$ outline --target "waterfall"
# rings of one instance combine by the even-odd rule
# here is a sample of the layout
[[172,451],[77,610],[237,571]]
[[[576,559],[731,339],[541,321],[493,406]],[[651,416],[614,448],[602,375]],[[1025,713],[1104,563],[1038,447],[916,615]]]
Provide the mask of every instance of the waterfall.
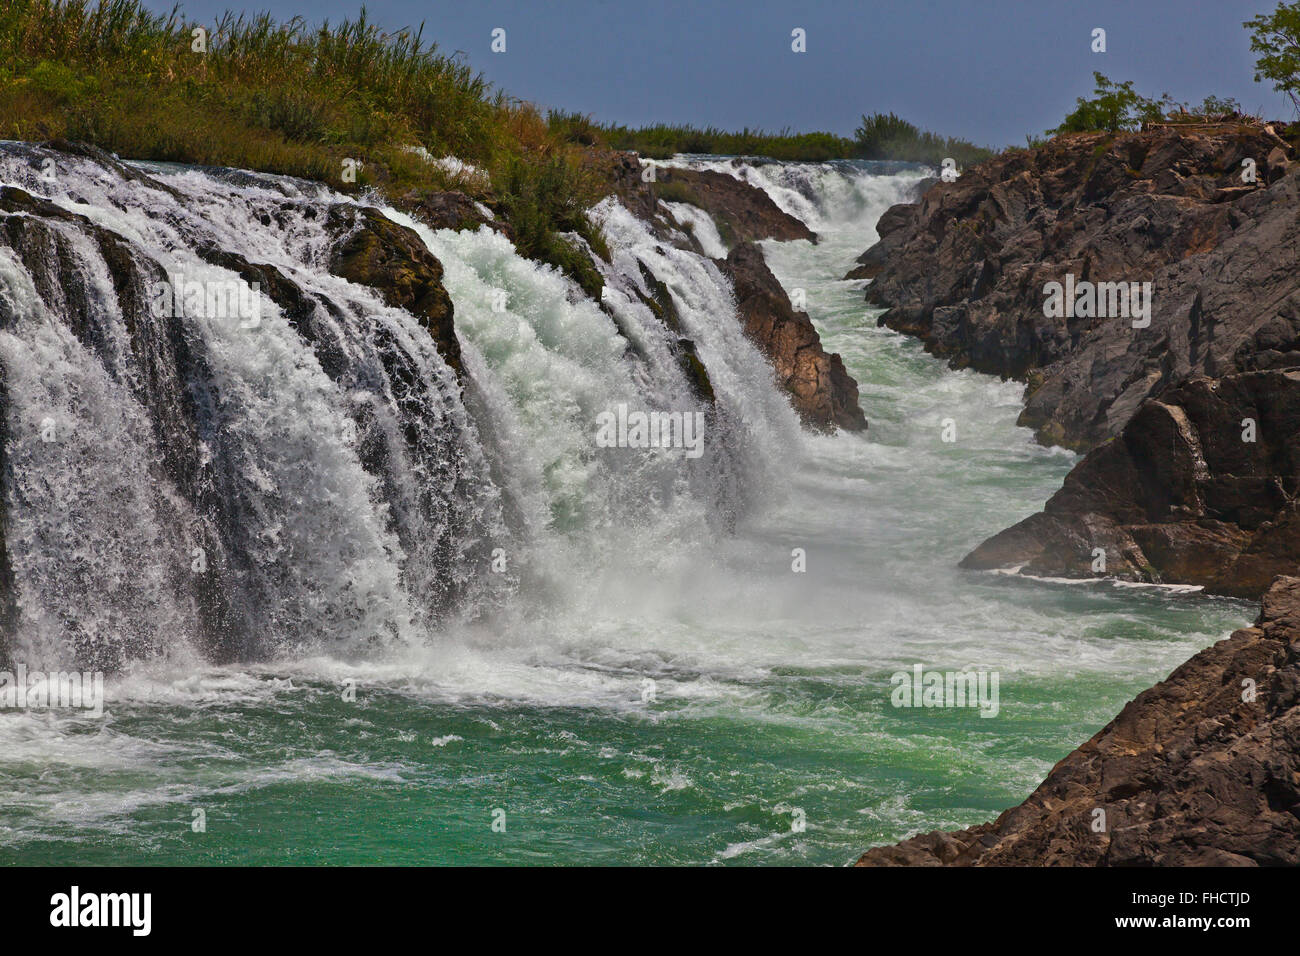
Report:
[[[222,660],[282,655],[307,645],[353,654],[417,639],[461,593],[483,579],[466,568],[479,542],[506,538],[500,502],[454,377],[420,323],[370,290],[331,276],[323,266],[326,208],[346,201],[310,184],[268,177],[151,167],[148,173],[11,144],[0,151],[0,181],[53,202],[47,215],[22,217],[18,240],[0,250],[0,356],[5,378],[7,543],[19,613],[11,654],[31,663],[108,667],[184,645]],[[258,292],[256,324],[188,307],[181,316],[156,316],[150,290],[168,275],[205,287],[239,284],[238,261],[265,263],[277,269],[296,302]]]
[[[183,652],[217,661],[275,659],[311,651],[354,657],[432,641],[449,622],[490,619],[510,603],[574,599],[575,582],[656,568],[666,552],[699,549],[779,491],[781,465],[802,452],[798,422],[765,360],[742,332],[729,284],[709,258],[665,242],[613,198],[591,210],[613,253],[600,267],[607,291],[597,304],[555,269],[521,258],[507,239],[491,231],[436,231],[390,208],[383,215],[414,230],[443,265],[464,367],[458,378],[419,321],[369,288],[330,274],[331,221],[368,203],[285,177],[155,164],[127,164],[17,144],[0,144],[0,181],[31,196],[9,193],[10,241],[0,244],[0,357],[4,389],[6,549],[18,612],[8,652],[32,665],[118,668],[130,660]],[[676,449],[601,447],[594,439],[599,415],[617,410],[700,416],[705,454],[688,457]],[[238,287],[245,308],[230,316],[185,295],[189,288]],[[701,236],[718,235],[706,213],[674,209]],[[687,353],[707,370],[709,395],[688,375]],[[158,314],[159,288],[170,281],[175,314]],[[250,290],[250,268],[268,280]]]
[[[879,214],[914,195],[923,169],[678,158],[748,180],[817,231],[819,241],[762,242],[766,263],[858,381],[871,435],[804,432],[765,359],[743,334],[731,288],[714,261],[723,243],[707,213],[674,202],[648,223],[611,198],[590,211],[609,248],[600,302],[493,231],[429,230],[371,196],[350,197],[290,178],[150,164],[0,142],[0,668],[106,670],[102,716],[74,707],[0,707],[0,773],[8,812],[0,822],[0,862],[193,864],[197,809],[211,821],[200,850],[211,862],[395,864],[840,863],[909,832],[974,824],[1028,794],[1055,762],[1153,680],[1247,619],[1242,604],[1127,588],[1059,586],[959,571],[956,564],[975,542],[1031,512],[1059,488],[1074,459],[1017,426],[1022,387],[947,366],[877,321],[846,269],[873,240]],[[452,302],[459,354],[446,362],[425,318],[387,304],[379,291],[334,275],[333,251],[364,219],[432,252]],[[920,662],[935,670],[999,672],[1003,720],[890,707],[892,674]],[[703,417],[704,453],[607,445],[596,439],[599,416],[615,408]],[[182,313],[158,315],[160,281],[232,291],[233,315],[184,297]],[[509,835],[486,837],[497,807],[509,814]],[[947,417],[959,418],[960,441],[940,439]]]

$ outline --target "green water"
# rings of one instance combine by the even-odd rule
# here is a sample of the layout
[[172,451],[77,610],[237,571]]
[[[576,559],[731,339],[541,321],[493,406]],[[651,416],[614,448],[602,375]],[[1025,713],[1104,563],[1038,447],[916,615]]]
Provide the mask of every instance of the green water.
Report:
[[[452,627],[406,657],[364,662],[317,657],[229,669],[170,659],[112,681],[102,721],[63,712],[0,713],[0,864],[846,864],[868,847],[919,831],[974,825],[1026,797],[1055,762],[1105,724],[1127,700],[1196,651],[1250,620],[1250,605],[1189,594],[1097,584],[1065,585],[959,572],[955,562],[981,539],[1041,507],[1075,458],[1036,446],[1015,424],[1020,387],[946,369],[912,342],[878,329],[857,285],[838,278],[872,238],[871,224],[898,191],[897,184],[858,182],[860,210],[818,223],[823,242],[767,246],[770,264],[789,289],[802,288],[829,349],[840,351],[860,385],[870,436],[807,437],[790,450],[773,493],[729,538],[703,533],[635,543],[611,535],[607,561],[546,594],[523,593],[500,619]],[[936,670],[983,669],[1000,674],[1000,712],[892,707],[890,675],[918,663]],[[958,441],[940,441],[944,419],[956,422]],[[804,549],[807,571],[791,571],[794,548]]]

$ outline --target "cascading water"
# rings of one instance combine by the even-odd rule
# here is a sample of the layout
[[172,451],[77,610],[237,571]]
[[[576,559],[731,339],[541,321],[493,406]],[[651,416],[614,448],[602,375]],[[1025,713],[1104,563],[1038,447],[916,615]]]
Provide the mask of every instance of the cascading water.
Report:
[[[0,860],[71,862],[848,862],[868,846],[919,830],[972,824],[1023,798],[1054,761],[1108,720],[1127,697],[1248,616],[1242,604],[1147,589],[1048,585],[956,571],[969,546],[1039,507],[1067,472],[1072,456],[1038,447],[1015,424],[1020,388],[944,368],[912,342],[877,327],[856,283],[841,280],[889,205],[910,198],[925,171],[858,164],[771,164],[680,158],[754,183],[819,234],[819,242],[764,243],[768,263],[788,290],[801,289],[825,343],[859,380],[870,436],[804,434],[762,357],[742,334],[728,285],[710,259],[666,243],[612,199],[592,211],[611,248],[603,306],[490,231],[433,231],[390,209],[442,262],[463,356],[458,379],[417,319],[329,271],[329,210],[349,217],[360,203],[284,178],[151,166],[115,169],[61,155],[49,181],[38,148],[0,145],[0,184],[18,186],[82,220],[46,212],[0,253],[0,365],[3,375],[7,541],[22,615],[11,655],[36,663],[116,666],[102,720],[60,710],[0,714]],[[286,282],[262,296],[258,328],[196,316],[158,320],[148,313],[148,285],[167,274],[228,283],[249,263],[273,266]],[[1001,671],[1001,715],[891,708],[889,674],[914,663]],[[618,406],[706,414],[706,455],[596,446],[595,416]],[[723,251],[717,230],[699,209],[667,206],[710,255]],[[687,340],[707,370],[715,401],[695,395],[680,358]],[[673,324],[645,305],[655,283],[669,290]],[[193,568],[196,547],[220,573],[217,594]],[[189,829],[191,807],[207,810],[207,834]],[[943,420],[955,419],[959,441],[939,440]]]

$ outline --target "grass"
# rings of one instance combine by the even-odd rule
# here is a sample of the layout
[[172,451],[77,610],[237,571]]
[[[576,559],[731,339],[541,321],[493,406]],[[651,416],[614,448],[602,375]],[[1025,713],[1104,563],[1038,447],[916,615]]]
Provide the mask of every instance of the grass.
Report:
[[559,131],[570,131],[574,135],[595,135],[616,149],[632,149],[650,158],[667,158],[677,153],[763,156],[781,160],[813,162],[840,159],[900,160],[938,165],[949,156],[963,167],[979,162],[994,152],[959,139],[922,131],[914,125],[891,114],[865,115],[854,139],[827,132],[794,133],[788,130],[775,133],[745,129],[739,132],[662,124],[634,129],[623,126],[594,124],[589,118],[566,114],[552,114],[552,126]]
[[[603,184],[584,172],[580,147],[552,133],[537,109],[496,92],[461,59],[444,55],[418,31],[382,32],[362,11],[356,19],[309,28],[304,20],[227,14],[202,34],[175,9],[168,16],[151,13],[136,0],[5,0],[0,7],[0,138],[32,140],[61,138],[88,141],[125,157],[240,167],[319,180],[347,193],[378,187],[398,204],[417,201],[422,192],[459,188],[503,213],[514,228],[520,253],[575,271],[578,258],[558,233],[575,232],[599,247],[599,238],[580,212],[601,197]],[[488,172],[490,181],[454,174],[410,151],[421,146],[434,157],[453,155]],[[360,161],[359,175],[344,181],[345,160]],[[589,287],[591,275],[577,276]]]
[[[603,256],[609,253],[583,212],[613,188],[593,172],[592,149],[633,149],[655,159],[681,152],[757,155],[810,161],[859,156],[937,163],[946,155],[965,165],[989,155],[988,150],[921,131],[894,116],[866,118],[856,140],[833,134],[721,130],[661,125],[636,129],[600,123],[580,114],[540,111],[495,89],[459,57],[445,55],[418,30],[382,31],[362,10],[357,18],[311,28],[302,17],[280,22],[269,15],[226,14],[213,24],[190,23],[177,6],[168,14],[153,14],[137,0],[0,0],[0,138],[23,140],[69,139],[90,142],[126,158],[245,168],[312,179],[350,193],[377,188],[399,207],[416,206],[424,193],[456,188],[487,204],[511,225],[520,254],[559,266],[597,296],[601,280],[572,234]],[[488,174],[466,177],[429,160],[451,155]]]

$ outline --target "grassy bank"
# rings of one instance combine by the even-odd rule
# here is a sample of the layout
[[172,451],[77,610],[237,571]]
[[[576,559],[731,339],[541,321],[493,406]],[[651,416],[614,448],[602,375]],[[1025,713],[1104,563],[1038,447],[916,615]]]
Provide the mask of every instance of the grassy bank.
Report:
[[598,125],[584,117],[567,114],[551,114],[552,127],[602,141],[617,149],[631,149],[651,158],[666,158],[677,153],[707,153],[725,155],[753,155],[793,161],[821,161],[842,159],[900,160],[938,165],[946,158],[953,158],[960,167],[971,165],[991,156],[994,152],[969,142],[924,131],[893,114],[874,114],[862,117],[862,124],[852,138],[826,132],[796,133],[787,130],[775,133],[747,129],[737,132],[687,126],[658,125],[636,128],[617,125]]
[[[0,138],[27,140],[69,139],[89,142],[128,158],[239,167],[318,180],[346,193],[377,187],[396,205],[414,206],[425,193],[457,188],[491,207],[507,222],[522,255],[557,264],[595,293],[601,283],[590,263],[562,234],[575,232],[601,251],[604,245],[582,213],[610,188],[588,161],[591,147],[637,150],[651,158],[686,152],[763,155],[792,160],[847,158],[909,159],[937,164],[950,155],[963,166],[989,155],[971,144],[923,133],[895,116],[866,118],[855,140],[828,133],[792,134],[657,126],[635,130],[564,112],[547,115],[494,89],[461,59],[443,54],[418,31],[384,32],[362,12],[357,19],[310,28],[304,20],[227,14],[215,24],[190,23],[178,9],[167,15],[153,14],[137,0],[0,0]],[[474,169],[436,161],[454,155]]]
[[[6,0],[0,7],[0,138],[31,140],[62,138],[91,142],[125,157],[240,167],[319,180],[347,193],[379,186],[394,202],[417,201],[422,192],[457,188],[492,206],[509,220],[521,253],[579,272],[591,269],[558,234],[571,231],[599,243],[581,212],[602,194],[602,184],[585,170],[580,148],[552,134],[544,117],[533,107],[500,94],[461,60],[443,55],[417,31],[383,32],[362,13],[357,19],[313,29],[300,19],[280,23],[268,16],[225,16],[214,26],[187,22],[179,13],[153,15],[136,0]],[[488,176],[429,162],[411,147],[423,147],[430,158],[456,156]]]

